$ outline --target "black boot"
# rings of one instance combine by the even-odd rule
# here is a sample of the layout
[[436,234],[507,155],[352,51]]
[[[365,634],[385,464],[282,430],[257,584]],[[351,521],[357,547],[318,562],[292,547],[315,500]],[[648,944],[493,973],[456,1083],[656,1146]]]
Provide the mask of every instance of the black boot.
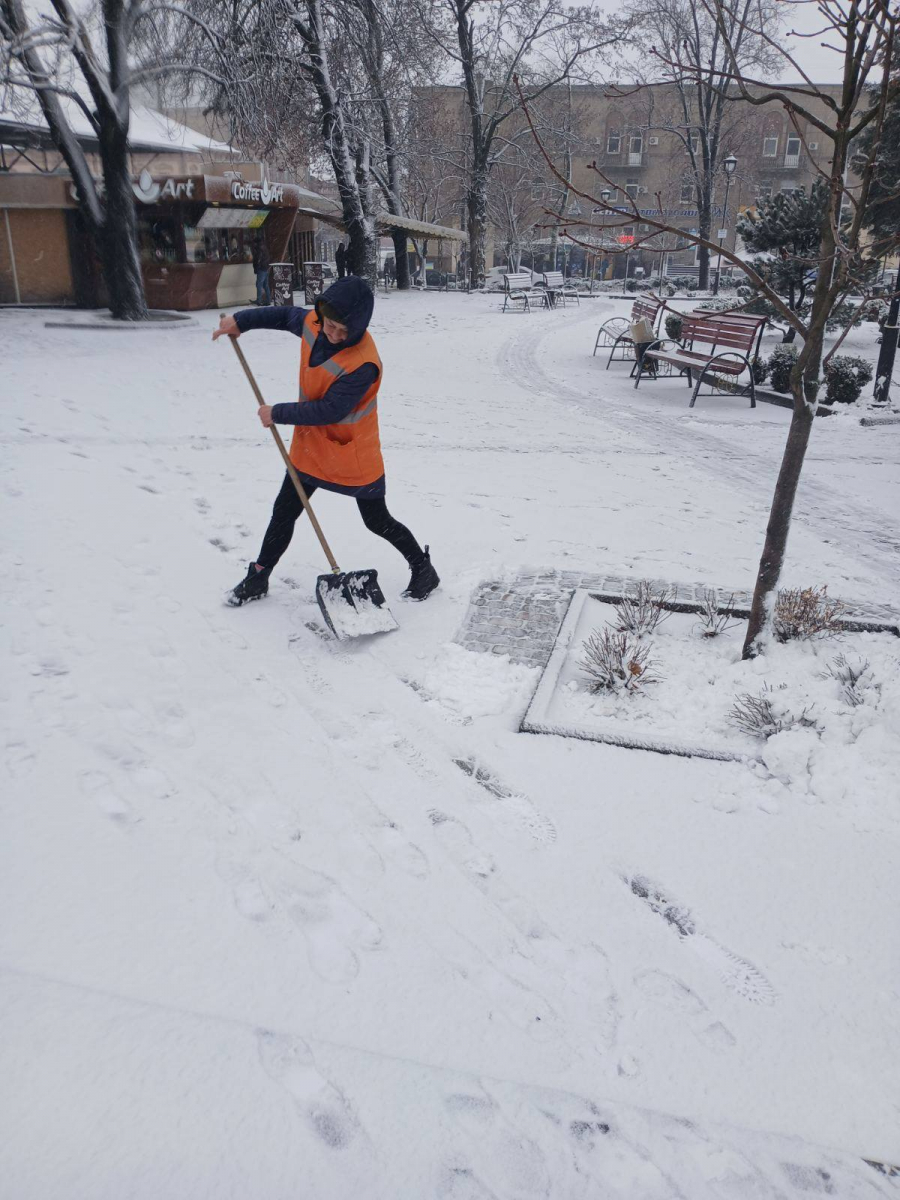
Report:
[[226,596],[226,603],[231,606],[240,606],[246,602],[263,598],[268,593],[268,583],[269,571],[259,568],[257,564],[251,563],[246,577],[231,591]]
[[431,563],[429,549],[426,544],[422,557],[410,563],[412,570],[411,578],[407,589],[403,591],[402,597],[412,600],[419,601],[424,600],[440,584],[440,578]]

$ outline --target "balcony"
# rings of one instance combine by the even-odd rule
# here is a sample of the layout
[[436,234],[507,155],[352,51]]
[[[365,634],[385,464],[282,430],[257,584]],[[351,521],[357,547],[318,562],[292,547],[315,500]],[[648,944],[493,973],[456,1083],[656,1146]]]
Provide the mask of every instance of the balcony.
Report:
[[799,167],[800,163],[800,152],[796,153],[786,153],[784,159],[783,166],[787,169],[795,169]]
[[642,160],[643,156],[641,151],[634,152],[629,150],[627,157],[628,160],[627,165],[631,167],[640,166],[642,165]]

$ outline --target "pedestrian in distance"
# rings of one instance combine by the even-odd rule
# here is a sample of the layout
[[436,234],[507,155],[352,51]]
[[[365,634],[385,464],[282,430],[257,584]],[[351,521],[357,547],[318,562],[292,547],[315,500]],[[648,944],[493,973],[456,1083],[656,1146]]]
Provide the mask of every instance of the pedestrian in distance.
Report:
[[343,279],[347,273],[347,256],[343,241],[338,246],[335,255],[335,263],[338,273],[338,278]]
[[252,250],[252,265],[256,277],[257,295],[256,302],[258,306],[268,306],[272,302],[269,278],[270,256],[265,240],[260,235],[254,239]]
[[[283,330],[301,338],[299,401],[258,407],[258,416],[265,429],[276,423],[295,426],[289,455],[309,497],[320,488],[354,498],[366,528],[395,547],[407,561],[412,574],[402,597],[421,602],[438,586],[440,579],[430,560],[429,546],[421,547],[409,529],[394,518],[387,508],[385,473],[380,444],[377,399],[382,380],[382,363],[368,328],[374,306],[373,291],[363,279],[353,276],[335,282],[317,299],[314,310],[278,306],[262,311],[247,309],[222,318],[212,340],[224,336],[236,337],[256,329]],[[291,542],[296,521],[305,511],[290,476],[286,475],[273,507],[272,515],[256,560],[250,564],[246,577],[225,597],[233,607],[266,596],[271,572]]]

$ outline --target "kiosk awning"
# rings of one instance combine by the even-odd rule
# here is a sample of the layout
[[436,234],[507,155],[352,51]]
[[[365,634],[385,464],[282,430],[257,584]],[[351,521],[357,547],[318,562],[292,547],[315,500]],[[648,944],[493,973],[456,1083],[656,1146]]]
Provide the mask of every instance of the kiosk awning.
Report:
[[375,220],[378,227],[384,229],[396,228],[434,239],[453,240],[463,242],[469,241],[467,231],[449,227],[425,222],[404,216],[399,216],[382,210],[376,214]]

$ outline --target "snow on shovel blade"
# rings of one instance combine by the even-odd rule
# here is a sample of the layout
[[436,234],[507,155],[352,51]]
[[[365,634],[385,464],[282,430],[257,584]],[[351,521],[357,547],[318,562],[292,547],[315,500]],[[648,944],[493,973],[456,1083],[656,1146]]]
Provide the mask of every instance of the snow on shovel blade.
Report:
[[362,571],[318,576],[316,588],[316,594],[319,606],[325,620],[335,636],[339,639],[391,631],[399,627],[386,604],[385,598],[377,579],[377,572],[373,569]]

